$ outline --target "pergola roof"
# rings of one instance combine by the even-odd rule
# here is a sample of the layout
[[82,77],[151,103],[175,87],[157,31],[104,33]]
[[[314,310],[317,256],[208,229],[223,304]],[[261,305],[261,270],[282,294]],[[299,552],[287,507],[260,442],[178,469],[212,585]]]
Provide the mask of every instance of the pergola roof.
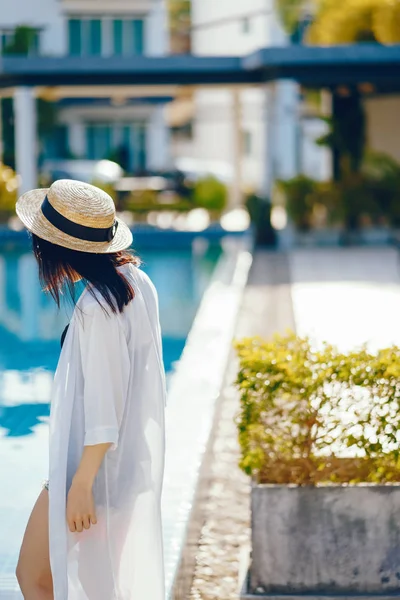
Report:
[[283,48],[271,48],[263,49],[243,59],[243,65],[245,69],[263,70],[265,80],[284,79],[293,79],[306,86],[315,87],[332,87],[345,84],[349,85],[367,82],[378,86],[400,86],[400,45],[392,46],[383,46],[376,44],[362,43],[345,46],[323,47],[297,46],[290,46]]
[[354,84],[367,82],[382,88],[400,88],[400,46],[383,46],[376,44],[359,44],[349,46],[323,47],[310,47],[299,45],[275,48],[266,48],[245,57],[203,57],[191,55],[152,57],[20,57],[4,56],[0,58],[0,89],[24,85],[29,86],[150,86],[156,88],[164,86],[257,84],[280,79],[293,79],[304,85],[312,87],[333,87],[343,84]]

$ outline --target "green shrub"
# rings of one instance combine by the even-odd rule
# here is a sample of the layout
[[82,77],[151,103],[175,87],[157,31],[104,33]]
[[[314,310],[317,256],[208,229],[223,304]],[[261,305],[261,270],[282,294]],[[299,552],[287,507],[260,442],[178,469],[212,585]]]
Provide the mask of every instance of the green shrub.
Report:
[[7,222],[9,218],[15,214],[15,206],[17,198],[18,182],[15,172],[11,168],[0,163],[0,222]]
[[380,184],[361,174],[356,173],[347,175],[345,179],[338,182],[334,182],[330,185],[333,201],[330,206],[331,210],[336,210],[336,213],[341,215],[344,224],[349,230],[358,228],[363,220],[367,220],[371,223],[379,223],[385,216],[384,202],[382,206],[382,194],[384,187]]
[[304,175],[299,175],[291,179],[278,181],[277,186],[278,190],[284,195],[286,208],[288,215],[294,224],[301,230],[306,230],[310,228],[312,224],[312,220],[313,206],[315,201],[314,196],[318,183],[312,179]]
[[164,201],[160,201],[160,193],[155,190],[147,189],[134,191],[126,195],[121,204],[122,204],[123,208],[134,213],[147,213],[151,211],[163,212],[167,211],[188,212],[193,208],[193,205],[183,198],[176,194],[171,194],[168,199],[168,202]]
[[117,195],[117,193],[113,184],[111,183],[107,183],[103,181],[99,180],[94,180],[90,183],[95,186],[107,193],[114,201],[116,201]]
[[251,194],[246,197],[245,205],[248,212],[255,231],[255,242],[257,246],[274,246],[276,242],[276,235],[271,223],[271,204],[269,199],[253,194]]
[[400,164],[390,156],[384,153],[374,152],[369,152],[364,160],[363,172],[368,179],[370,188],[376,199],[381,212],[388,223],[396,227],[400,227]]
[[400,348],[394,347],[384,349],[372,355],[365,348],[344,355],[328,343],[317,350],[308,339],[289,334],[285,336],[276,336],[270,341],[254,338],[242,340],[236,343],[240,366],[236,384],[240,392],[241,406],[237,421],[241,451],[240,467],[260,483],[315,485],[321,483],[400,482]]
[[221,212],[225,209],[228,197],[228,191],[226,185],[214,177],[210,176],[198,180],[195,184],[193,190],[193,203],[198,207],[202,207],[210,211]]
[[319,182],[302,175],[286,181],[279,181],[277,189],[284,197],[286,209],[289,216],[298,229],[303,230],[318,226],[318,215],[323,214],[326,225],[343,225],[350,230],[358,228],[366,223],[379,225],[384,224],[395,226],[400,226],[400,166],[392,159],[384,155],[370,154],[362,172],[354,173],[349,173],[339,181]]

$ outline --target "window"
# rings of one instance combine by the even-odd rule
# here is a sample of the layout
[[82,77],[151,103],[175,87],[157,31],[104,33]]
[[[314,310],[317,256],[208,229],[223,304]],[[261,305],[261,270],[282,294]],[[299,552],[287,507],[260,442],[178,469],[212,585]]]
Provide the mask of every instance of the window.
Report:
[[243,154],[246,156],[251,156],[252,152],[252,135],[250,131],[244,131],[243,134]]
[[52,132],[43,137],[42,143],[43,145],[43,158],[58,159],[64,159],[69,157],[69,147],[68,130],[66,125],[62,125],[58,124],[53,128]]
[[119,19],[113,21],[113,51],[114,55],[121,55],[124,53],[123,34],[123,20]]
[[3,52],[6,48],[12,44],[14,36],[13,37],[13,33],[7,33],[3,32],[1,35],[1,50],[2,54]]
[[82,33],[81,29],[82,21],[75,19],[70,19],[68,23],[68,27],[69,31],[68,30],[69,40],[69,54],[75,56],[80,56],[82,53]]
[[39,33],[41,32],[37,31],[34,31],[32,35],[30,49],[29,54],[32,55],[38,55],[40,52],[40,37]]
[[[8,29],[0,30],[0,54],[6,53],[11,54],[15,53],[21,54],[23,53],[30,56],[39,54],[40,48],[40,35],[41,31],[33,28],[29,28],[29,36],[25,35],[21,45],[21,40],[18,34],[18,28],[14,29]],[[26,47],[26,51],[21,53],[21,49]]]
[[69,50],[69,54],[75,56],[82,56],[86,55],[97,56],[110,53],[117,56],[125,55],[130,56],[143,54],[144,48],[144,23],[143,19],[130,19],[126,18],[114,19],[94,19],[88,18],[78,19],[70,18],[68,24]]
[[250,33],[251,25],[250,18],[248,17],[244,17],[241,22],[242,26],[242,33],[245,34],[246,34]]
[[144,42],[144,27],[143,20],[134,20],[131,22],[132,34],[132,54],[138,55],[143,54]]
[[143,172],[146,168],[147,159],[146,148],[146,127],[144,123],[133,123],[129,124],[123,125],[122,130],[122,147],[127,157],[127,168],[132,172]]
[[95,56],[101,55],[102,51],[102,36],[101,34],[102,24],[100,20],[88,20],[87,23],[89,29],[88,36],[88,54]]
[[98,19],[70,19],[68,23],[69,50],[69,54],[73,56],[78,56],[87,55],[98,56],[102,54],[102,21]]
[[137,129],[136,146],[136,170],[143,171],[146,169],[147,156],[146,149],[146,128],[144,124],[140,124],[135,128]]
[[112,149],[112,130],[110,125],[104,124],[92,124],[86,126],[86,155],[89,160],[101,160],[109,157]]
[[113,53],[116,55],[125,55],[130,56],[143,54],[144,44],[144,29],[143,20],[139,19],[132,20],[124,19],[117,19],[113,21]]
[[146,168],[147,159],[146,148],[146,124],[142,122],[133,122],[129,123],[91,123],[86,125],[86,157],[90,160],[99,160],[110,157],[121,165],[123,169],[129,172],[143,172]]

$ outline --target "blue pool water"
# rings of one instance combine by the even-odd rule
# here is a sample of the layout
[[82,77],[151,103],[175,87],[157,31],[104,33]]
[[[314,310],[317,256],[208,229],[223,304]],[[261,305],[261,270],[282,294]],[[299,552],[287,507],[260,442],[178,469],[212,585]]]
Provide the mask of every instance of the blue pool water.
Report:
[[[41,480],[47,476],[47,452],[49,405],[51,385],[60,350],[60,335],[71,314],[71,307],[56,311],[53,300],[41,291],[37,278],[37,266],[28,248],[0,248],[0,600],[14,599],[15,580],[13,575],[19,547],[29,513],[40,488]],[[194,244],[175,250],[142,250],[143,269],[150,275],[158,290],[166,372],[170,373],[180,356],[202,296],[208,284],[221,251],[218,245],[209,245],[204,241],[196,239]]]

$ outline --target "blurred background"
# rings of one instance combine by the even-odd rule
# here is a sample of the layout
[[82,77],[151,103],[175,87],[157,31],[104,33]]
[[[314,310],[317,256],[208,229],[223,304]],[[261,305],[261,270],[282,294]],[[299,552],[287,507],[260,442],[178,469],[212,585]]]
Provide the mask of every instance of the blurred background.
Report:
[[72,311],[67,305],[58,313],[49,298],[41,292],[28,238],[13,210],[18,194],[35,187],[48,187],[55,179],[68,178],[94,183],[112,195],[119,213],[134,230],[134,248],[158,288],[170,403],[166,416],[170,442],[167,457],[164,512],[167,587],[169,598],[202,600],[238,598],[251,535],[248,510],[249,482],[238,469],[239,451],[234,420],[240,402],[232,384],[238,366],[231,348],[235,337],[261,335],[268,339],[276,332],[291,329],[320,343],[326,340],[346,351],[365,343],[372,349],[400,343],[398,245],[400,241],[400,2],[396,0],[35,0],[15,0],[1,5],[0,30],[0,600],[20,599],[13,571],[29,511],[47,473],[47,433],[51,384],[58,357],[60,334]]
[[[284,230],[289,220],[298,232],[324,230],[325,239],[337,235],[338,241],[356,229],[358,237],[388,237],[388,229],[398,227],[397,190],[399,151],[397,147],[397,81],[386,69],[397,62],[394,53],[382,64],[378,46],[397,42],[397,2],[353,0],[350,4],[293,0],[251,0],[245,5],[225,2],[162,0],[92,5],[76,0],[55,2],[42,0],[33,7],[19,0],[4,9],[1,27],[1,52],[3,57],[28,57],[29,61],[4,60],[1,109],[1,220],[6,223],[12,214],[16,190],[50,183],[56,178],[70,177],[100,184],[110,192],[132,223],[143,222],[166,228],[204,228],[211,222],[219,222],[222,214],[247,204],[254,221],[260,198],[273,206],[272,222],[275,229]],[[213,60],[201,63],[210,75],[187,78],[184,65],[189,55],[199,57],[247,57],[264,48],[290,49],[285,61],[298,66],[289,74],[278,72],[285,65],[279,57],[274,76],[267,72],[270,57],[275,64],[277,55],[267,54],[263,86],[243,67],[229,86],[211,79]],[[103,78],[103,85],[92,86],[90,78],[79,80],[79,71],[86,65],[89,74],[113,58],[123,65],[142,64],[145,71],[154,68],[141,57],[165,57],[180,55],[178,77],[172,75],[171,62],[165,61],[165,80],[136,86],[134,72],[128,82],[114,85],[109,74]],[[69,76],[60,81],[55,60],[46,63],[53,76],[45,86],[40,59],[58,57],[60,67]],[[249,224],[244,213],[237,212],[225,221],[229,228],[244,229]],[[347,55],[334,50],[350,43],[369,51]],[[320,46],[332,46],[332,52],[321,61]]]

